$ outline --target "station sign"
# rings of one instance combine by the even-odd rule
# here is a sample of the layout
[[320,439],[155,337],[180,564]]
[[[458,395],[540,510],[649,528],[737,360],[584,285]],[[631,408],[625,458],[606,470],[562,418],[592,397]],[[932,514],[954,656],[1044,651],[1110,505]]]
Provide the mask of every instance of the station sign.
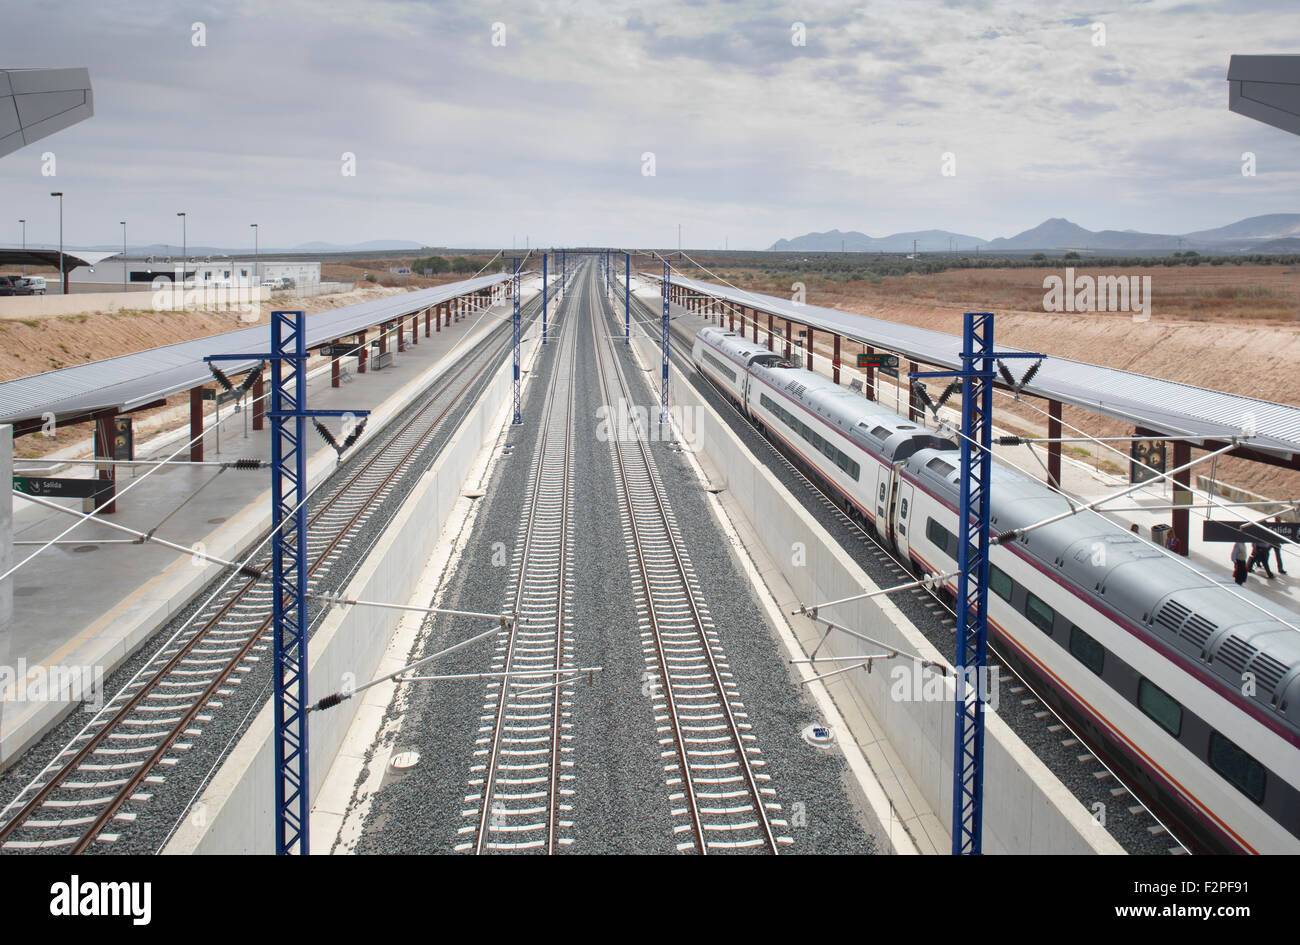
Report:
[[351,343],[333,343],[321,346],[317,351],[321,356],[334,358],[339,357],[358,355],[360,350],[358,345]]
[[81,478],[59,478],[16,475],[12,477],[13,490],[22,494],[52,498],[90,498],[100,500],[111,498],[114,492],[114,483],[110,481]]
[[203,388],[201,392],[201,399],[205,401],[216,401],[219,405],[227,403],[238,399],[239,395],[238,391],[234,390],[230,391],[219,391],[214,388]]
[[1277,522],[1265,521],[1258,525],[1238,520],[1208,520],[1203,522],[1202,539],[1208,542],[1253,542],[1274,543],[1280,540],[1264,529],[1278,533],[1291,542],[1300,544],[1300,522]]
[[897,355],[881,353],[858,353],[857,358],[857,367],[861,369],[868,368],[897,371],[899,364],[899,359]]
[[1165,440],[1151,440],[1141,439],[1131,441],[1130,482],[1134,484],[1145,482],[1158,478],[1157,474],[1166,472],[1167,444]]
[[116,460],[134,460],[133,426],[131,417],[123,416],[113,417],[113,433],[112,458]]

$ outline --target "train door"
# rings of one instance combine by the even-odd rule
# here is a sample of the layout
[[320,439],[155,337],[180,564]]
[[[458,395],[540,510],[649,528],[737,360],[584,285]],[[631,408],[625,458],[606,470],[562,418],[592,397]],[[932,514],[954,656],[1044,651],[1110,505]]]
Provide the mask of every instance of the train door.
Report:
[[909,552],[910,538],[910,520],[914,495],[914,486],[909,482],[900,479],[898,489],[899,496],[895,528],[896,543],[901,556],[906,558]]
[[875,512],[875,525],[879,537],[887,541],[889,537],[889,510],[892,469],[888,466],[878,464],[873,504]]

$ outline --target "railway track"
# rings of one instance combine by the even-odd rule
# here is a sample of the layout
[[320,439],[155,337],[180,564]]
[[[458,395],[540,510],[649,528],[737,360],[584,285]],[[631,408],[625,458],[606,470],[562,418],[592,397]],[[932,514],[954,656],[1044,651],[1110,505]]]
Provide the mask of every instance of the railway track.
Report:
[[576,332],[567,330],[567,319],[560,318],[560,346],[550,378],[513,558],[507,612],[513,619],[497,640],[469,781],[468,808],[461,813],[473,822],[460,828],[456,851],[476,853],[541,852],[552,854],[573,842],[570,798],[572,794],[568,739],[572,677],[562,671],[575,669],[571,619],[573,519],[573,455]]
[[[0,812],[0,852],[82,852],[111,849],[198,739],[225,702],[237,699],[237,689],[270,648],[271,606],[270,551],[262,547],[251,564],[263,576],[225,581],[186,622]],[[357,457],[310,502],[307,534],[308,592],[341,586],[351,569],[338,564],[356,559],[353,543],[411,469],[425,469],[424,457],[439,429],[462,401],[476,390],[487,369],[509,346],[504,330],[473,351],[437,384],[406,420]]]
[[[611,445],[630,569],[639,592],[637,604],[646,669],[644,693],[652,696],[665,776],[672,800],[678,851],[700,853],[751,851],[776,853],[793,838],[777,835],[772,828],[785,826],[778,803],[738,691],[688,557],[643,429],[627,438],[615,434]],[[606,406],[635,402],[605,326],[608,320],[593,313],[592,324],[600,382]]]
[[[1168,834],[1175,844],[1164,852],[1172,854],[1188,853],[1188,844],[1168,830],[1168,815],[1141,798],[1107,767],[1098,749],[1087,742],[1062,713],[1060,708],[1031,685],[1013,660],[1008,660],[997,644],[989,642],[989,654],[1000,662],[999,684],[1035,719],[1027,727],[1041,727],[1067,751],[1074,763],[1092,768],[1091,777],[1099,782],[1108,781],[1103,804],[1126,808],[1129,816],[1144,819],[1140,825],[1151,835]],[[917,575],[879,540],[873,529],[847,513],[842,505],[755,427],[746,415],[706,377],[701,380],[720,395],[722,400],[741,422],[758,432],[758,440],[766,447],[772,462],[784,468],[840,527],[842,533],[871,553],[880,565],[890,571],[894,584],[910,581]],[[910,588],[906,593],[936,621],[941,634],[956,635],[955,605],[941,592],[925,586]],[[658,315],[634,296],[632,321],[657,340],[661,323]],[[692,345],[678,325],[671,325],[670,343],[680,365],[692,365]],[[943,653],[947,642],[939,634],[926,635]],[[1034,751],[1059,772],[1040,747]],[[1013,726],[1021,737],[1029,736],[1023,727]]]

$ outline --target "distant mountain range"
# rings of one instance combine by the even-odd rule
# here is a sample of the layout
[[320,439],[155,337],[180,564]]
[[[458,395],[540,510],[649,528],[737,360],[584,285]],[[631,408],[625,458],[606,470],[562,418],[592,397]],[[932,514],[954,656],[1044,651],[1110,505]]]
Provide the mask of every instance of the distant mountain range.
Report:
[[899,233],[881,237],[872,237],[857,231],[812,233],[788,240],[779,240],[770,247],[770,251],[911,253],[914,247],[919,252],[986,251],[1066,250],[1121,253],[1125,254],[1146,251],[1196,250],[1223,253],[1292,253],[1300,246],[1300,213],[1258,215],[1217,228],[1182,234],[1157,234],[1128,230],[1091,231],[1062,218],[1053,218],[1014,236],[989,240],[944,230],[929,230]]

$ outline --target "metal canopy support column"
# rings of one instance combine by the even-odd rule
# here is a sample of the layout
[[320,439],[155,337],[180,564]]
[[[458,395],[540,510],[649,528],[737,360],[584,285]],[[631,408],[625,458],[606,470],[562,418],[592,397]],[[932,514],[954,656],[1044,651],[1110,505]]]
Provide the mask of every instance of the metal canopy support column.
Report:
[[513,258],[514,265],[511,289],[513,302],[512,321],[513,367],[513,424],[518,425],[522,423],[521,402],[521,363],[520,348],[521,318],[519,292],[519,274],[520,262],[519,258]]
[[265,393],[265,385],[263,372],[259,368],[252,390],[253,395],[252,414],[252,430],[259,431],[264,430],[264,419],[266,406]]
[[1174,509],[1172,516],[1173,533],[1178,543],[1177,552],[1182,555],[1188,555],[1190,546],[1189,511],[1186,506],[1191,505],[1190,479],[1191,471],[1188,467],[1191,462],[1191,443],[1185,440],[1174,440],[1173,445],[1173,459],[1175,471],[1172,477],[1174,481],[1173,492],[1173,503],[1184,507]]
[[368,349],[367,336],[367,331],[361,331],[359,335],[358,360],[358,373],[364,375],[367,370]]
[[630,345],[630,253],[626,253],[625,259],[625,345]]
[[[874,401],[878,400],[875,377],[875,368],[869,364],[865,369],[866,372],[864,384],[864,390],[868,399]],[[869,356],[874,353],[874,348],[870,346],[866,346],[866,352]]]
[[810,372],[814,370],[814,360],[813,356],[814,346],[814,330],[811,326],[807,326],[806,331],[806,369]]
[[1057,488],[1061,488],[1061,465],[1062,445],[1060,441],[1062,434],[1062,403],[1055,400],[1049,400],[1048,442],[1048,471],[1050,484]]
[[791,321],[787,318],[786,323],[785,352],[784,356],[787,361],[791,361],[792,349],[792,338],[793,330]]
[[952,854],[981,854],[985,704],[989,691],[986,675],[987,641],[987,587],[989,566],[992,417],[996,358],[1043,358],[1039,354],[994,352],[994,315],[987,312],[965,312],[961,370],[957,372],[908,372],[912,380],[928,377],[958,377],[962,385],[962,436],[960,446],[961,463],[958,520],[958,613],[956,651],[954,660],[956,693],[953,778]]
[[767,330],[767,347],[769,351],[774,350],[773,335],[773,326],[774,316],[772,313],[768,313]]
[[841,335],[836,332],[833,336],[832,378],[834,383],[838,385],[840,381],[841,353]]
[[[94,455],[96,459],[114,459],[114,418],[117,412],[110,410],[96,412],[94,423]],[[99,467],[96,476],[102,482],[110,483],[108,488],[115,490],[115,465],[110,463]],[[99,514],[113,514],[116,510],[116,501],[109,501],[100,508]],[[95,504],[103,500],[95,498]]]
[[203,389],[201,386],[190,389],[190,462],[204,462],[203,426],[203,408],[202,393]]
[[[918,402],[918,398],[916,393],[909,384],[908,415],[909,421],[913,423],[918,423],[924,417],[923,410]],[[915,361],[909,360],[909,375],[915,377],[919,369],[919,365]]]
[[[670,307],[668,291],[664,293],[662,309],[662,363],[661,386],[661,407],[660,422],[665,424],[668,420],[669,350],[670,352],[669,337]],[[665,286],[670,286],[670,267],[668,261],[664,259],[663,266],[663,282]]]

